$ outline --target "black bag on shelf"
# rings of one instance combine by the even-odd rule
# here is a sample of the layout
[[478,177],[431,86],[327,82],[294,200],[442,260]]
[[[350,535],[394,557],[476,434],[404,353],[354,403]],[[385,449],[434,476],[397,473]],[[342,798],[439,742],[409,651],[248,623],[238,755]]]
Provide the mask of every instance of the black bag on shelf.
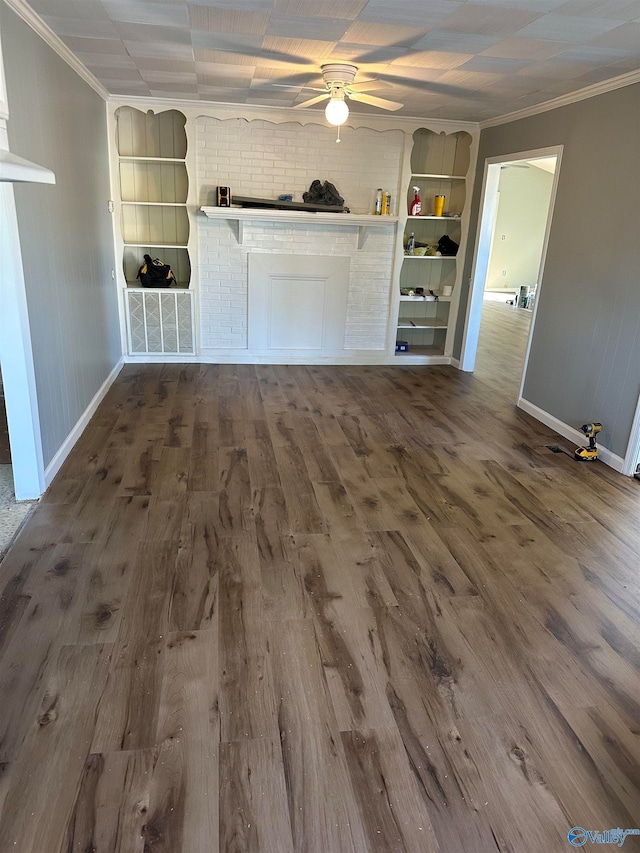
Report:
[[442,256],[456,256],[459,247],[458,244],[445,234],[438,240],[438,249]]
[[314,180],[311,184],[309,190],[303,194],[303,201],[307,203],[312,203],[330,206],[344,206],[344,198],[340,195],[335,186],[330,182],[326,181],[323,183],[319,180]]
[[137,275],[142,287],[166,288],[175,283],[175,277],[171,269],[170,265],[164,263],[157,258],[152,259],[150,255],[144,254],[144,263],[140,268]]

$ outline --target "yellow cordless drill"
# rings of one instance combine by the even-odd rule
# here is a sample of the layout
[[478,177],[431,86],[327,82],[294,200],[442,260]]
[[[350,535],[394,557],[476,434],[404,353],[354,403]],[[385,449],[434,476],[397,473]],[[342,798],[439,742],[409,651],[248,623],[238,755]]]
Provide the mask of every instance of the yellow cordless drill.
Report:
[[603,430],[602,423],[589,423],[581,426],[581,430],[589,440],[589,445],[586,447],[580,447],[575,450],[575,458],[582,461],[596,461],[598,457],[598,450],[596,444],[596,435]]

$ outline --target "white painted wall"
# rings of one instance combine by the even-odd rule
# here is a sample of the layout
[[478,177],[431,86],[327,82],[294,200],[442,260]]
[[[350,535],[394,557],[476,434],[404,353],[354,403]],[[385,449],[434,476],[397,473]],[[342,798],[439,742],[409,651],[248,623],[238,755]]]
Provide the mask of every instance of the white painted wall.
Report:
[[553,174],[532,165],[522,167],[518,164],[501,169],[499,185],[499,197],[495,229],[485,289],[492,290],[501,288],[516,289],[523,285],[534,287],[537,281],[553,181]]

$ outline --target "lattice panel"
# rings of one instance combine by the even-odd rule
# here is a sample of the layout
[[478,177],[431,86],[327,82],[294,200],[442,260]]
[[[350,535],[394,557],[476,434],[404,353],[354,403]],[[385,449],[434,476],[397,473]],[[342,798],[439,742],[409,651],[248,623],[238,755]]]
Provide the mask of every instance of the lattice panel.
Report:
[[168,291],[128,289],[126,302],[129,337],[129,353],[133,355],[140,354],[194,354],[193,300],[191,291]]
[[160,299],[163,321],[163,344],[167,351],[178,352],[177,316],[174,295],[170,293],[160,295]]
[[128,295],[127,305],[128,309],[128,321],[130,340],[130,352],[134,353],[147,352],[145,330],[144,303],[143,294],[135,293],[130,292]]
[[193,317],[192,302],[191,298],[183,299],[181,297],[190,297],[189,292],[185,294],[176,294],[177,298],[177,318],[179,342],[179,353],[194,353],[194,340]]

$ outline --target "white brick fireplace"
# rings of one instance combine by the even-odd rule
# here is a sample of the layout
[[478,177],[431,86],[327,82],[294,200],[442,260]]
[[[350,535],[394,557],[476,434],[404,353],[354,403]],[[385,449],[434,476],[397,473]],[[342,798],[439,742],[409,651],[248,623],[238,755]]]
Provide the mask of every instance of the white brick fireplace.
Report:
[[[279,312],[292,323],[291,340],[301,342],[300,328],[294,324],[309,322],[305,302],[305,278],[313,274],[316,256],[347,259],[348,280],[344,282],[344,318],[328,314],[344,327],[342,346],[314,353],[298,346],[274,355],[273,361],[346,360],[382,360],[389,349],[388,330],[397,235],[395,220],[367,230],[365,236],[345,213],[343,222],[322,221],[321,212],[312,221],[284,222],[261,219],[243,221],[240,240],[237,221],[198,217],[200,316],[200,349],[202,356],[213,360],[248,361],[265,358],[264,348],[255,349],[249,335],[250,297],[249,272],[251,256],[268,254],[293,257],[309,256],[310,262],[304,273],[300,265],[300,288],[283,288],[289,301],[296,292],[301,311],[297,312],[294,304]],[[214,205],[213,194],[217,186],[230,186],[232,194],[268,198],[291,192],[299,202],[314,179],[333,182],[353,214],[372,214],[377,186],[390,190],[397,206],[404,141],[402,130],[379,131],[368,128],[351,129],[348,144],[336,145],[335,131],[323,125],[275,124],[270,122],[198,117],[196,126],[197,178],[200,205]]]

